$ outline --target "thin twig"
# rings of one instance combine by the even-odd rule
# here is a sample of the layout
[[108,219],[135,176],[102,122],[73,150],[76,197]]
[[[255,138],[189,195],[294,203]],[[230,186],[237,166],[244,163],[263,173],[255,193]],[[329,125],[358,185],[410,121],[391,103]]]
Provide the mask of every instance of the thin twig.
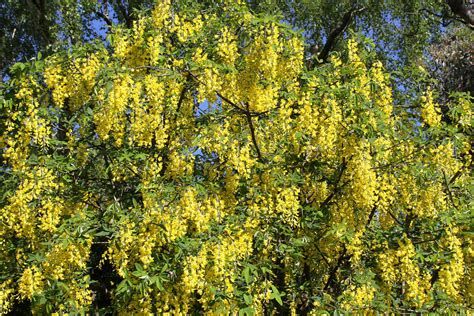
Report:
[[252,141],[255,147],[257,153],[258,159],[262,161],[262,157],[259,146],[258,145],[255,133],[255,131],[249,109],[249,105],[248,103],[246,104],[247,110],[245,112],[247,120],[248,121],[251,134]]
[[359,8],[352,7],[349,11],[345,13],[340,24],[329,33],[327,40],[322,50],[318,56],[318,58],[321,62],[325,62],[336,43],[337,39],[344,31],[350,23],[354,14],[364,11],[365,7]]
[[387,208],[387,213],[401,226],[403,227],[404,226],[402,222],[389,210]]
[[330,264],[328,260],[324,254],[317,245],[316,243],[315,245],[316,249],[320,254],[327,265],[330,267]]
[[[250,116],[253,117],[261,116],[266,114],[270,111],[258,112],[253,112],[248,109],[243,109],[240,107],[234,102],[220,92],[216,90],[215,91],[216,95],[224,101],[233,107],[239,112]],[[198,77],[189,70],[187,69],[180,69],[180,70],[189,74],[194,80],[200,84],[205,85]]]
[[330,273],[329,277],[324,287],[324,291],[326,291],[330,288],[329,287],[333,281],[338,270],[341,265],[346,257],[345,256],[347,252],[347,249],[345,245],[344,245],[340,255],[336,264]]
[[454,176],[450,179],[449,183],[450,185],[454,183],[457,178],[459,178],[461,176],[462,172],[461,173],[462,169],[461,169],[457,171],[455,175],[452,175]]
[[454,199],[451,191],[449,185],[446,175],[444,171],[445,170],[442,170],[444,181],[444,183],[446,187],[447,192],[451,202],[456,209],[457,210],[459,210],[458,207],[454,201]]
[[337,177],[336,181],[334,185],[334,189],[328,197],[320,204],[320,208],[328,205],[329,203],[339,191],[346,183],[345,183],[340,187],[339,188],[339,183],[342,177],[343,173],[347,166],[347,164],[345,160],[343,160],[341,167],[340,165],[340,170]]
[[102,12],[98,11],[95,11],[96,15],[104,20],[105,22],[109,27],[109,28],[113,26],[113,22],[111,21],[109,17]]

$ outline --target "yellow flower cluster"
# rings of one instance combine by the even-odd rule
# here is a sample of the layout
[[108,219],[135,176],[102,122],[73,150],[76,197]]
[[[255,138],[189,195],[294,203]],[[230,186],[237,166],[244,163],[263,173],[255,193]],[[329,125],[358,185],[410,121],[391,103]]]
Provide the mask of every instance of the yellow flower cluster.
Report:
[[50,64],[46,68],[44,74],[45,81],[47,85],[52,91],[53,99],[55,103],[58,107],[62,107],[64,105],[64,101],[69,95],[67,84],[67,78],[63,75],[63,71],[60,63],[54,58],[50,59]]
[[459,298],[460,286],[461,286],[460,282],[464,275],[464,258],[461,246],[461,241],[456,237],[457,229],[453,228],[446,230],[446,235],[442,241],[443,245],[448,251],[452,253],[452,257],[447,263],[443,264],[439,272],[439,278],[438,283],[441,288],[452,300],[457,301]]
[[353,284],[348,287],[343,294],[345,298],[342,304],[342,309],[349,311],[356,309],[357,310],[365,309],[369,309],[373,300],[375,296],[376,290],[372,285],[368,284],[363,284],[359,286]]
[[194,167],[194,156],[190,155],[181,154],[175,151],[173,151],[169,156],[169,164],[167,168],[167,172],[172,178],[176,178],[185,176],[189,176],[193,173]]
[[421,272],[419,267],[415,260],[416,252],[412,242],[406,237],[401,242],[400,240],[398,249],[394,250],[391,249],[379,254],[378,259],[378,263],[382,278],[389,289],[397,282],[402,283],[403,292],[406,299],[417,307],[421,307],[428,299],[428,294],[431,288],[431,277],[429,273]]
[[284,220],[283,221],[292,227],[296,227],[299,222],[300,205],[298,197],[300,190],[296,186],[291,188],[287,188],[281,189],[278,193],[276,197],[275,206],[275,213]]
[[71,307],[65,308],[61,311],[61,315],[65,315],[68,310],[81,310],[86,306],[90,306],[93,300],[93,292],[88,288],[87,279],[89,277],[86,277],[86,280],[83,280],[85,284],[81,284],[74,280],[68,283],[68,288],[65,294],[65,299]]
[[34,295],[39,293],[44,285],[43,284],[44,281],[41,272],[38,267],[32,266],[25,269],[22,274],[21,278],[19,279],[18,290],[19,295],[24,299],[31,299]]
[[283,46],[283,53],[282,53],[285,57],[288,56],[284,63],[279,62],[277,66],[279,76],[287,80],[285,83],[286,85],[287,83],[289,91],[292,91],[293,85],[297,86],[299,84],[293,79],[298,77],[301,72],[303,68],[304,62],[304,48],[303,41],[299,38],[295,36],[290,38],[288,42]]
[[350,63],[358,64],[362,63],[361,59],[358,53],[359,51],[358,45],[357,41],[353,39],[349,39],[347,43],[348,49],[348,59]]
[[442,144],[435,148],[430,148],[428,153],[429,157],[427,157],[427,163],[433,165],[436,170],[443,170],[447,176],[453,175],[462,168],[462,163],[456,159],[454,147],[451,141],[446,143]]
[[[124,65],[134,68],[143,66],[147,60],[153,59],[158,53],[155,46],[151,45],[147,50],[146,47],[147,40],[144,36],[145,28],[145,19],[141,18],[134,21],[132,29],[132,34],[131,36],[126,32],[121,29],[119,29],[115,32],[113,41],[114,43],[114,50],[113,57],[122,61]],[[154,40],[160,40],[159,36],[158,38],[152,40],[152,44]]]
[[96,85],[98,73],[102,66],[101,53],[100,52],[89,55],[87,58],[79,58],[74,61],[74,67],[78,69],[71,74],[65,74],[68,84],[68,88],[70,100],[69,106],[72,111],[75,111],[79,109],[91,99],[91,95],[94,87]]
[[41,215],[40,219],[40,223],[39,227],[43,230],[51,233],[55,231],[60,223],[61,217],[64,207],[62,199],[56,196],[56,197],[47,198],[41,201],[41,207],[39,210],[39,214]]
[[230,65],[234,65],[238,57],[238,49],[235,35],[231,32],[230,32],[229,28],[225,26],[222,30],[222,34],[218,36],[219,39],[217,47],[217,54],[226,64]]
[[107,141],[111,136],[115,139],[115,144],[118,148],[123,144],[125,131],[125,122],[126,118],[125,114],[129,99],[129,93],[134,83],[132,79],[129,75],[119,75],[114,80],[112,89],[108,95],[104,96],[105,101],[101,109],[94,114],[94,121],[97,127],[97,132],[100,138]]
[[279,55],[281,52],[282,45],[280,43],[280,36],[278,28],[274,23],[271,23],[256,30],[257,34],[252,46],[251,52],[247,58],[247,63],[253,66],[260,71],[263,78],[271,82],[273,80],[277,79]]
[[[40,114],[40,104],[36,95],[39,91],[40,87],[31,75],[22,78],[19,91],[15,95],[19,99],[18,110],[13,111],[7,120],[5,125],[6,129],[3,137],[3,142],[5,143],[3,155],[15,171],[28,171],[25,164],[30,152],[30,146],[37,145],[44,150],[52,134],[51,124],[49,120],[43,117],[44,114]],[[11,133],[16,131],[15,137],[11,137]]]
[[[200,303],[201,303],[205,312],[211,315],[217,315],[231,312],[231,305],[236,305],[229,303],[233,296],[235,280],[238,276],[237,272],[235,268],[235,263],[250,255],[252,248],[252,242],[253,238],[250,231],[235,229],[225,230],[225,234],[218,243],[210,241],[204,244],[197,255],[187,257],[184,264],[184,270],[179,287],[180,291],[183,291],[184,297],[188,297],[194,293],[201,295]],[[230,299],[219,303],[214,301],[216,290],[221,291]],[[188,302],[185,301],[181,303],[181,312],[186,313],[189,307]]]
[[387,224],[386,220],[392,220],[387,212],[391,210],[392,203],[394,202],[396,194],[395,181],[396,181],[392,175],[383,174],[378,176],[377,183],[378,184],[377,191],[377,207],[381,212],[380,216],[385,219],[384,223]]
[[[348,49],[348,58],[349,64],[352,69],[354,76],[354,81],[355,85],[351,89],[352,95],[358,99],[357,103],[362,102],[366,100],[370,100],[370,96],[371,92],[369,83],[370,83],[369,71],[359,55],[359,49],[358,44],[355,40],[351,39],[347,43]],[[375,78],[373,79],[382,79],[377,77],[377,69],[380,65],[375,64]],[[354,118],[358,115],[353,112]],[[370,112],[365,114],[371,115]]]
[[149,158],[146,162],[141,175],[141,181],[143,189],[142,191],[143,203],[145,209],[150,209],[154,202],[153,200],[148,201],[147,194],[146,194],[149,187],[153,185],[160,176],[160,173],[162,169],[162,157],[157,155],[153,155],[155,156]]
[[118,237],[114,241],[110,247],[108,248],[106,256],[112,261],[118,273],[121,277],[125,277],[128,267],[132,265],[129,257],[129,253],[135,245],[136,239],[134,236],[135,230],[135,223],[128,221],[124,221],[121,226]]
[[5,315],[3,314],[8,314],[8,313],[13,305],[13,296],[15,291],[14,291],[11,280],[7,280],[0,283],[0,314]]
[[346,247],[347,251],[351,256],[351,263],[355,264],[356,265],[360,262],[361,256],[363,252],[363,247],[361,238],[362,238],[364,234],[364,229],[357,231],[352,238],[350,242]]
[[245,178],[249,178],[249,170],[255,165],[256,161],[251,155],[251,149],[250,144],[245,145],[244,147],[239,149],[237,142],[233,142],[230,147],[227,153],[229,164],[231,166],[236,170],[238,174]]
[[441,115],[439,114],[439,110],[437,105],[435,104],[433,99],[432,90],[428,89],[420,99],[421,103],[421,116],[423,120],[423,122],[429,126],[433,127],[439,125],[441,121]]
[[187,221],[192,221],[192,226],[196,232],[200,233],[207,230],[209,221],[218,217],[218,212],[222,207],[217,199],[206,199],[204,205],[199,205],[197,201],[197,193],[195,189],[189,187],[183,194],[178,206],[177,214]]
[[88,259],[87,254],[89,253],[92,242],[92,240],[87,240],[84,244],[72,243],[66,246],[60,244],[53,247],[46,255],[46,261],[41,265],[45,275],[52,279],[60,280],[70,278],[73,272],[85,270]]
[[472,127],[473,124],[474,110],[472,99],[470,99],[466,97],[467,98],[459,98],[458,102],[461,113],[460,117],[459,118],[458,123],[461,127],[466,128]]
[[[383,300],[390,309],[392,295],[401,299],[400,305],[421,308],[441,292],[456,302],[464,301],[463,276],[470,259],[463,252],[462,236],[453,226],[439,244],[423,237],[428,228],[443,228],[467,214],[469,145],[445,137],[440,145],[435,135],[414,134],[418,121],[406,128],[402,108],[394,110],[390,79],[380,61],[369,65],[355,40],[348,40],[348,63],[334,53],[330,63],[307,72],[304,68],[304,40],[280,24],[256,17],[245,6],[245,1],[219,1],[222,15],[182,12],[170,0],[158,1],[150,17],[138,17],[131,30],[117,28],[112,35],[110,53],[104,49],[92,54],[48,58],[43,79],[32,76],[21,76],[16,92],[14,108],[5,123],[5,131],[0,139],[8,186],[0,213],[0,255],[6,255],[17,272],[0,283],[0,314],[10,309],[15,299],[31,300],[35,312],[41,314],[45,305],[33,299],[37,294],[62,300],[52,308],[57,314],[88,312],[95,303],[92,283],[89,264],[96,255],[102,260],[99,270],[109,261],[117,277],[125,281],[109,295],[118,315],[187,314],[199,312],[211,315],[237,314],[242,307],[253,307],[255,314],[271,313],[280,308],[293,314],[314,305],[314,311],[335,306],[351,311],[376,309]],[[441,124],[431,89],[422,98],[421,116],[425,125],[436,126]],[[362,282],[355,274],[368,271],[376,275]],[[434,249],[450,253],[435,263]],[[61,294],[50,294],[59,282],[66,285]],[[88,235],[99,228],[98,244]],[[403,230],[407,235],[395,246],[397,234]],[[277,288],[280,292],[285,306],[279,307]],[[437,270],[440,279],[430,280]]]
[[442,214],[447,208],[447,199],[442,183],[436,183],[426,188],[418,194],[416,198],[413,202],[413,213],[420,217],[437,217],[438,214]]
[[193,36],[201,30],[204,24],[203,20],[200,15],[196,17],[191,21],[187,20],[186,17],[180,17],[179,15],[175,15],[173,20],[174,26],[173,28],[177,35],[179,41],[184,43],[193,38]]
[[171,14],[171,0],[161,0],[163,1],[156,2],[156,3],[152,11],[152,15],[151,15],[153,26],[156,29],[160,29],[169,25],[169,18]]
[[159,81],[156,76],[146,75],[144,79],[145,100],[141,99],[141,85],[136,84],[134,88],[131,119],[131,124],[130,131],[132,142],[139,146],[150,147],[153,143],[157,149],[162,149],[166,142],[167,132],[169,126],[163,116],[163,103],[165,96],[165,87],[163,83]]
[[331,158],[335,157],[338,138],[338,127],[342,122],[342,113],[339,105],[332,96],[325,97],[321,102],[321,108],[315,107],[311,99],[312,92],[310,91],[303,91],[299,102],[301,106],[299,110],[298,122],[296,125],[296,132],[306,134],[311,137],[309,142],[301,149],[306,155],[309,160],[324,156]]
[[384,71],[384,67],[380,61],[376,61],[370,69],[370,73],[371,79],[377,86],[376,90],[372,98],[374,101],[376,107],[382,110],[385,115],[385,121],[389,124],[394,123],[391,119],[393,108],[393,101],[392,90],[390,86],[390,78],[388,74]]
[[361,144],[351,161],[348,164],[348,172],[351,176],[351,187],[352,195],[356,207],[366,211],[371,208],[376,199],[376,191],[377,187],[376,174],[372,168],[371,157],[368,150],[367,145]]
[[[42,230],[53,231],[58,223],[62,208],[62,201],[57,198],[45,198],[60,188],[52,171],[43,167],[38,167],[27,172],[24,179],[20,184],[14,195],[9,199],[9,203],[2,211],[0,218],[2,222],[8,225],[4,227],[9,231],[13,231],[19,237],[29,238],[33,243],[37,237],[36,231],[37,229],[37,223],[41,226]],[[36,208],[31,206],[41,197],[45,200]]]
[[53,100],[59,108],[63,107],[66,99],[69,100],[68,105],[72,111],[76,111],[90,99],[90,95],[95,84],[98,72],[102,65],[100,59],[102,54],[99,51],[85,58],[81,57],[69,62],[64,65],[63,61],[57,58],[53,57],[49,60],[44,73],[45,82],[52,91]]

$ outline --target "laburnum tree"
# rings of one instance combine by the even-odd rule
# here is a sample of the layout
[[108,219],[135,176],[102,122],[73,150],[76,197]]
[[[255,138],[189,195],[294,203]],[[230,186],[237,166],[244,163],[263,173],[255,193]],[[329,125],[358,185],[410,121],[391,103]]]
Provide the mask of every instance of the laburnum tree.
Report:
[[[165,0],[138,17],[131,28],[117,26],[106,42],[77,46],[45,58],[15,65],[0,94],[6,116],[1,120],[0,219],[0,314],[100,314],[147,315],[162,314],[257,315],[318,314],[322,312],[387,313],[423,312],[468,313],[473,304],[472,261],[472,98],[467,92],[450,96],[448,110],[442,112],[436,102],[437,91],[427,78],[420,78],[415,86],[396,88],[384,64],[376,58],[370,42],[354,33],[341,53],[330,54],[326,62],[305,64],[303,35],[274,17],[253,14],[244,1],[222,1],[203,12],[176,6]],[[409,101],[395,102],[393,89],[405,90]]]

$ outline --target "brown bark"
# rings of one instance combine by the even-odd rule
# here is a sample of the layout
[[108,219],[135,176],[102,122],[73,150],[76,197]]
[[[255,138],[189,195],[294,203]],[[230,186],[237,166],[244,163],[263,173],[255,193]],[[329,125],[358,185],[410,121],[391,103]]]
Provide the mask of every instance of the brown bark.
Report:
[[453,13],[460,17],[468,24],[472,26],[474,26],[474,4],[470,3],[471,4],[467,4],[464,0],[446,0],[447,5],[448,5]]
[[323,48],[318,56],[318,58],[321,62],[325,62],[329,55],[329,54],[333,49],[339,36],[340,36],[351,22],[354,14],[362,11],[366,8],[353,8],[345,13],[340,24],[329,33],[327,40]]

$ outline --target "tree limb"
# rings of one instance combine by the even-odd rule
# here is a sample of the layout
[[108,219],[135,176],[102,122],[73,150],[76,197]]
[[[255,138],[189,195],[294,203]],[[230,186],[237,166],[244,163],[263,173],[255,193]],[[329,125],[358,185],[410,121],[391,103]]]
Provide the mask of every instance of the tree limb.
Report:
[[[347,254],[347,249],[345,243],[342,250],[340,254],[337,262],[333,269],[331,271],[328,279],[324,287],[324,291],[328,290],[332,283],[336,282],[336,274],[339,268],[341,267],[345,260],[347,260],[351,259],[352,255],[353,254]],[[370,224],[372,220],[373,219],[377,209],[376,207],[376,203],[375,203],[368,217],[368,219],[366,225],[366,229]]]
[[344,244],[343,249],[340,254],[336,264],[331,271],[327,281],[324,287],[324,291],[327,291],[332,283],[335,281],[335,277],[337,272],[339,268],[347,257],[346,258],[347,249],[345,245]]
[[460,177],[462,173],[462,169],[458,170],[454,176],[450,179],[449,184],[450,185],[454,183],[457,179],[458,178]]
[[349,11],[345,13],[340,24],[329,33],[327,40],[323,48],[319,54],[318,58],[320,62],[324,62],[328,59],[329,54],[333,49],[339,36],[343,33],[352,20],[353,14],[361,12],[366,8],[358,8],[352,7]]
[[474,26],[474,4],[468,4],[463,0],[446,0],[447,5],[449,6],[452,12],[462,18],[465,22],[471,26]]
[[[223,94],[216,90],[214,90],[217,96],[223,101],[230,105],[236,110],[240,113],[242,113],[251,117],[260,117],[268,113],[270,111],[269,110],[262,112],[253,112],[248,109],[244,109],[240,107],[234,102],[227,97],[223,95]],[[186,69],[182,69],[180,70],[190,75],[196,82],[200,84],[205,85],[197,76],[190,71]],[[150,67],[153,68],[155,67]]]
[[320,205],[319,208],[325,207],[329,205],[329,204],[336,194],[338,194],[340,189],[346,184],[339,186],[340,181],[345,170],[347,166],[345,159],[344,158],[342,164],[340,167],[334,186],[334,189]]
[[124,17],[127,28],[131,28],[132,26],[132,20],[129,13],[122,2],[122,0],[118,0],[114,2],[117,4],[119,10],[123,16]]
[[38,1],[36,0],[32,0],[33,5],[34,4],[37,9],[41,11],[41,7]]
[[[168,133],[166,143],[164,147],[164,148],[168,148],[168,152],[163,155],[162,166],[160,173],[161,176],[164,176],[168,166],[169,162],[169,149],[171,141],[171,135],[172,134]],[[185,98],[185,95],[188,89],[187,83],[185,83],[181,91],[177,105],[176,110],[173,121],[176,122],[178,114],[180,110],[182,104]]]
[[98,17],[102,18],[109,27],[113,26],[113,23],[108,16],[104,13],[100,11],[95,11],[95,13]]
[[449,185],[448,180],[446,176],[446,174],[443,169],[442,171],[444,183],[446,187],[447,193],[448,191],[448,196],[452,204],[456,209],[457,210],[459,210],[458,207],[455,202],[450,188]]
[[259,160],[262,161],[262,157],[257,141],[255,133],[255,131],[250,113],[249,106],[248,102],[247,105],[247,111],[245,111],[246,117],[249,124],[249,126],[251,134],[252,141],[255,147],[257,154]]

